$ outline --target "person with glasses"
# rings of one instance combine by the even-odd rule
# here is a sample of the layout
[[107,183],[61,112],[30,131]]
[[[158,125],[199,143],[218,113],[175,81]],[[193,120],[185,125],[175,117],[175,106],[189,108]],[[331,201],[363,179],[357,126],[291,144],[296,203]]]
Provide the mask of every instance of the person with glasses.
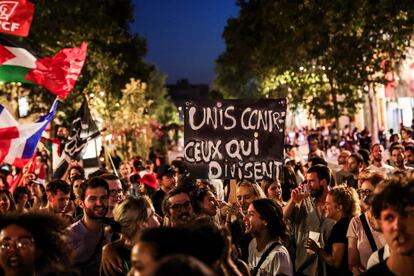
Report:
[[189,223],[194,220],[195,216],[193,210],[189,193],[185,190],[181,188],[177,187],[168,193],[165,197],[162,204],[163,210],[165,217],[164,221],[164,225],[173,226],[181,225]]
[[58,273],[64,273],[69,272],[68,268],[71,262],[70,255],[71,249],[64,241],[63,236],[66,227],[64,222],[58,217],[53,214],[42,212],[36,213],[32,212],[23,214],[11,213],[0,216],[0,266],[5,275],[64,275]]
[[372,213],[371,207],[370,206],[373,193],[378,184],[386,179],[386,175],[379,172],[366,170],[361,172],[359,178],[360,186],[357,192],[359,197],[362,214],[351,219],[347,232],[348,244],[348,261],[350,269],[354,275],[358,275],[362,272],[366,270],[368,260],[371,254],[379,248],[383,247],[385,241],[383,235],[380,231],[379,226]]
[[109,190],[108,207],[108,211],[106,217],[111,218],[113,217],[113,210],[116,206],[118,204],[124,199],[123,189],[121,181],[117,175],[111,174],[107,173],[109,174],[104,174],[101,176],[108,184]]

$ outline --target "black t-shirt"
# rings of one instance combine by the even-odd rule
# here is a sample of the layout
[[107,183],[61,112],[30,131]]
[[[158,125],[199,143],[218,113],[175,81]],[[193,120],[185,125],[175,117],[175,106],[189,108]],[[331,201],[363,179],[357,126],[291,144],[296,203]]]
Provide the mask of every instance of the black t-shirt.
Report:
[[387,266],[385,261],[384,261],[375,265],[366,271],[361,274],[361,276],[363,275],[364,276],[395,276],[395,274],[391,272]]
[[346,183],[348,187],[353,187],[351,188],[357,189],[358,187],[358,179],[355,179],[353,175],[349,175],[346,179]]
[[337,269],[327,264],[326,263],[327,275],[333,275],[337,276],[342,275],[352,275],[352,274],[348,267],[348,240],[346,235],[351,218],[345,217],[339,220],[333,227],[330,235],[325,245],[324,250],[331,255],[332,253],[332,245],[336,243],[341,243],[345,245],[345,250],[343,258],[339,269]]

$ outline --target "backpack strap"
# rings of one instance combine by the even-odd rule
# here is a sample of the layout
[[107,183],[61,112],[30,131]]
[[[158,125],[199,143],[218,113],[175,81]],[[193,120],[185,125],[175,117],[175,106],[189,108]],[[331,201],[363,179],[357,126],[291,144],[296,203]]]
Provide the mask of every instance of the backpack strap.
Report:
[[254,276],[256,276],[258,272],[259,269],[270,253],[279,243],[277,242],[275,242],[268,247],[268,248],[263,254],[260,259],[258,263],[254,268],[251,275]]
[[384,258],[385,247],[383,247],[378,250],[378,254],[379,262],[383,262],[385,261]]
[[372,251],[373,252],[377,251],[377,247],[373,236],[368,224],[368,222],[365,216],[365,214],[361,214],[360,217],[361,222],[366,235],[370,244]]

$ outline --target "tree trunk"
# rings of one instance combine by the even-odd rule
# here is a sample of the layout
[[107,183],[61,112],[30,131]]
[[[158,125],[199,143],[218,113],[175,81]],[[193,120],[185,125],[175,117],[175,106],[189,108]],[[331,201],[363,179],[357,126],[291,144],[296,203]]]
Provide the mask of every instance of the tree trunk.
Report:
[[335,122],[335,125],[338,130],[339,130],[339,113],[338,107],[337,92],[333,85],[333,81],[331,79],[329,80],[331,91],[332,99]]
[[376,99],[375,94],[376,94],[375,90],[374,85],[372,82],[368,87],[368,95],[370,110],[371,120],[371,124],[370,128],[372,133],[372,143],[377,143],[379,142],[378,133],[379,126],[378,125],[378,113],[376,103]]

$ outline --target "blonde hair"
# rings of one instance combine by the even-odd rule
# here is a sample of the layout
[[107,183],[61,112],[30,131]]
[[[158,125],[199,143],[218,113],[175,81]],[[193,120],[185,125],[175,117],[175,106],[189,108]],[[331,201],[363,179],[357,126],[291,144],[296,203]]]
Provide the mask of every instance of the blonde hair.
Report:
[[139,229],[137,222],[142,221],[146,221],[149,216],[148,209],[152,208],[152,204],[150,199],[146,196],[141,196],[137,197],[128,197],[116,206],[113,211],[114,220],[120,225],[120,229],[123,236],[129,240],[133,239]]
[[359,201],[358,195],[355,189],[351,187],[349,187],[345,185],[338,185],[334,187],[327,193],[332,196],[333,199],[336,204],[342,206],[342,209],[345,216],[350,217],[356,216],[360,214],[361,211]]
[[266,194],[260,186],[260,185],[254,182],[249,181],[245,180],[243,180],[237,183],[237,188],[242,187],[242,186],[252,188],[253,192],[257,199],[258,198],[267,198]]

